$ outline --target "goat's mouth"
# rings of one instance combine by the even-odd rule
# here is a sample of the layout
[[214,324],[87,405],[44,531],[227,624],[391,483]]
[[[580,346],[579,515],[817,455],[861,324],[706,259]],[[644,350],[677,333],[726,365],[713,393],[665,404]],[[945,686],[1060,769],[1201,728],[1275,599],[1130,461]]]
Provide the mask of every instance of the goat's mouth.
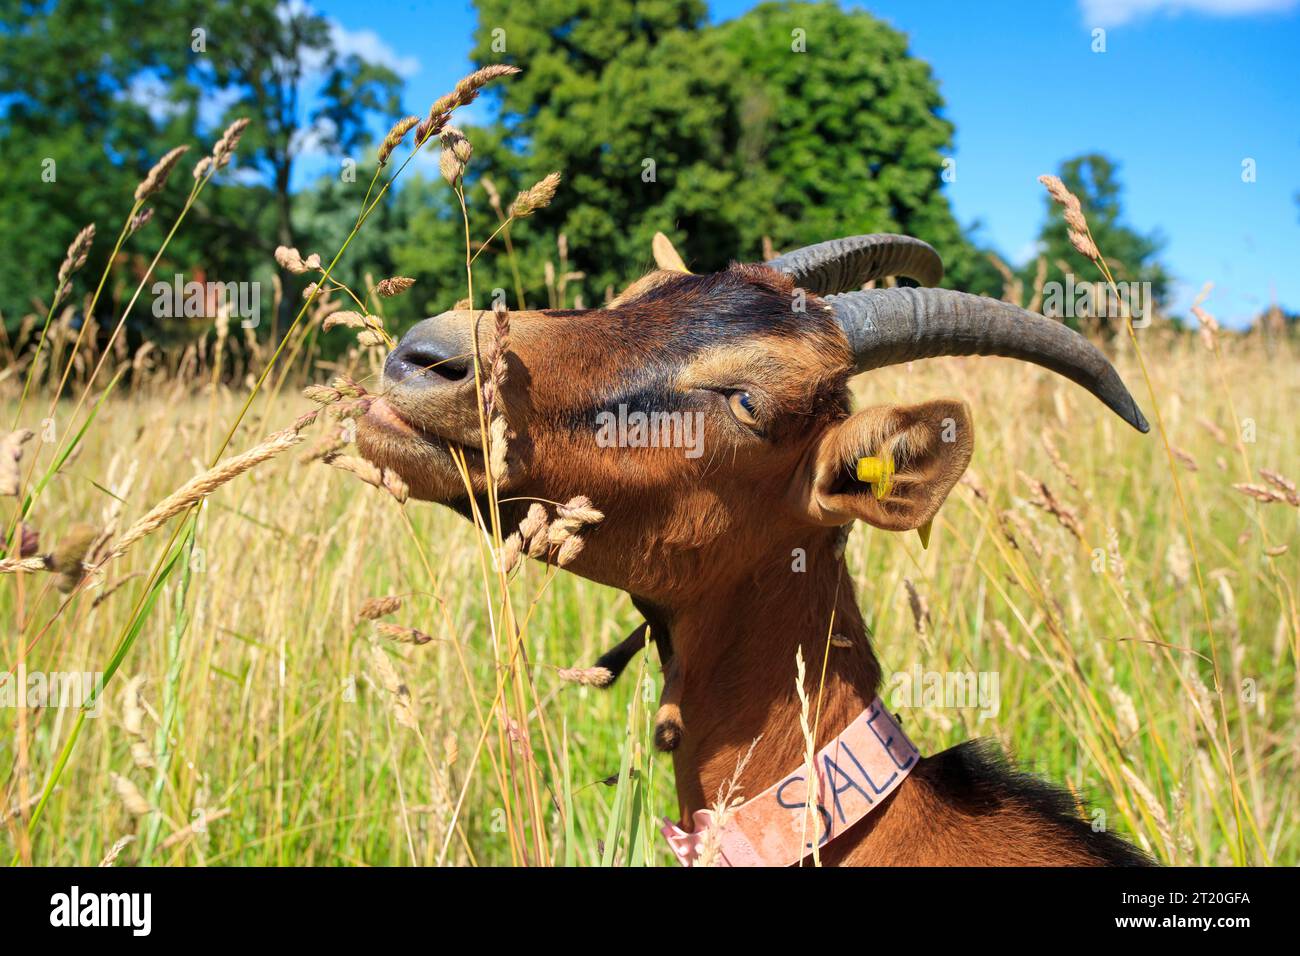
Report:
[[395,472],[409,485],[413,495],[422,499],[445,502],[463,496],[466,490],[461,461],[475,490],[480,490],[485,475],[482,450],[467,436],[450,437],[414,422],[386,398],[380,398],[372,402],[367,412],[358,422],[356,444],[363,457],[380,466]]

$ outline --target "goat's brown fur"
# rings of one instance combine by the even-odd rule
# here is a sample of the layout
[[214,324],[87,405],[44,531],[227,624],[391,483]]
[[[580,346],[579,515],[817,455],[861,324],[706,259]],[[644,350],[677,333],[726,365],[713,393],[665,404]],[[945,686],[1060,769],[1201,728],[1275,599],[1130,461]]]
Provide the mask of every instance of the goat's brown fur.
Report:
[[[512,313],[508,370],[500,403],[512,429],[505,520],[517,523],[530,498],[560,501],[585,493],[606,516],[568,570],[628,592],[647,620],[667,671],[662,714],[665,744],[672,744],[681,819],[710,804],[756,738],[762,738],[739,780],[743,796],[758,794],[805,759],[794,684],[796,650],[801,647],[812,682],[825,670],[816,745],[821,748],[874,699],[882,673],[866,633],[838,543],[846,523],[860,519],[886,530],[914,529],[931,519],[970,461],[974,438],[969,413],[960,400],[869,409],[850,416],[847,382],[854,369],[848,343],[827,307],[812,295],[801,312],[789,278],[760,266],[737,266],[716,275],[652,272],[602,310]],[[1024,864],[1141,862],[1142,856],[1112,835],[1092,833],[1067,797],[1008,769],[986,748],[968,744],[922,760],[891,798],[820,853],[828,864]],[[469,511],[461,478],[452,466],[447,444],[464,446],[478,494],[484,491],[474,387],[426,391],[398,382],[363,421],[358,443],[368,458],[401,474],[415,495]],[[595,440],[595,414],[623,405],[703,415],[706,453],[694,460],[671,448],[603,448]],[[853,475],[854,458],[889,453],[898,464],[894,488],[883,501]],[[728,408],[729,389],[749,392],[758,424],[743,425]],[[450,313],[434,321],[469,330],[480,313]],[[841,641],[830,647],[827,636],[832,615]],[[806,572],[792,570],[792,555],[805,555]]]

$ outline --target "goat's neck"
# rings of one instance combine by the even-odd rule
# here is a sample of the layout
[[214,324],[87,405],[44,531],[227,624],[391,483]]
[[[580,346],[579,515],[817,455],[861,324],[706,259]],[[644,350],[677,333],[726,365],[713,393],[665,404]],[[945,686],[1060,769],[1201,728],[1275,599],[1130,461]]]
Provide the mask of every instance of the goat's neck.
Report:
[[[835,553],[835,532],[827,531],[815,541],[777,550],[746,579],[693,605],[670,608],[672,643],[680,673],[684,739],[674,754],[678,796],[683,816],[716,802],[720,787],[732,777],[754,741],[759,741],[738,780],[741,797],[754,796],[803,763],[806,744],[800,728],[801,704],[796,689],[796,653],[801,649],[805,665],[810,727],[814,724],[818,749],[836,735],[875,698],[881,675],[842,558]],[[793,570],[793,547],[806,549],[806,571]],[[837,635],[827,660],[828,637]]]

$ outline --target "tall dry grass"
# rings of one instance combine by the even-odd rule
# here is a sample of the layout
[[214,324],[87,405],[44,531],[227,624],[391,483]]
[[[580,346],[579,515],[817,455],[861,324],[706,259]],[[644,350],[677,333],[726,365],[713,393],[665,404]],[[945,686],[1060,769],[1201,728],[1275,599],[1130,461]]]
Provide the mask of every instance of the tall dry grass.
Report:
[[[674,807],[670,763],[649,745],[660,676],[650,667],[605,692],[563,682],[557,668],[591,661],[638,621],[625,596],[525,561],[512,584],[528,653],[514,668],[537,695],[537,714],[504,713],[501,660],[493,653],[493,613],[482,597],[480,544],[469,524],[437,507],[396,500],[345,475],[286,454],[213,493],[198,519],[186,604],[174,579],[136,641],[121,676],[141,679],[142,739],[173,757],[161,790],[133,758],[134,734],[117,686],[87,728],[32,839],[33,862],[95,864],[120,837],[160,821],[151,861],[159,864],[514,863],[525,845],[509,828],[529,821],[523,777],[530,764],[541,781],[547,862],[668,862],[651,824]],[[1300,862],[1300,833],[1290,780],[1297,771],[1296,511],[1233,491],[1244,471],[1214,355],[1187,338],[1150,348],[1152,371],[1178,451],[1224,662],[1223,687],[1245,826],[1240,854],[1218,735],[1209,648],[1193,572],[1159,444],[1136,436],[1076,388],[1037,370],[995,359],[944,359],[876,373],[860,383],[861,399],[880,402],[956,393],[972,402],[978,437],[973,469],[940,513],[928,551],[914,537],[857,529],[847,551],[886,671],[987,671],[1000,675],[999,714],[982,722],[974,709],[904,708],[908,731],[928,753],[976,735],[996,735],[1044,776],[1063,782],[1165,861],[1203,864]],[[236,391],[179,400],[162,383],[108,402],[38,517],[49,536],[115,506],[101,479],[137,467],[124,512],[139,516],[191,476],[190,454],[213,412],[226,421],[241,401]],[[1300,475],[1290,416],[1300,388],[1293,349],[1232,340],[1222,361],[1238,411],[1257,423],[1250,464]],[[132,550],[28,653],[28,670],[99,671],[111,656],[118,623],[145,589],[150,553]],[[72,711],[30,713],[29,793],[38,792],[67,735]],[[11,622],[46,612],[57,595],[37,596],[36,577],[12,575],[0,587],[0,613]],[[367,598],[400,595],[401,608],[380,619],[427,633],[427,644],[393,643],[359,612]],[[254,431],[291,418],[302,404],[283,396],[248,426]],[[134,781],[150,806],[139,816],[118,796],[112,774]],[[907,581],[925,601],[931,623],[917,632]],[[556,774],[539,739],[539,719],[548,721]],[[158,740],[164,699],[175,708],[166,742]],[[1043,485],[1082,532],[1044,506]],[[122,850],[118,864],[140,860],[140,840]],[[3,766],[11,771],[15,742],[8,732]],[[4,829],[4,849],[15,851],[13,828]],[[12,629],[4,652],[16,659]]]
[[[331,276],[353,236],[405,166],[388,162],[413,127],[417,146],[442,141],[445,175],[464,215],[467,301],[475,306],[473,234],[508,244],[511,223],[549,201],[559,182],[549,177],[497,211],[496,224],[470,223],[463,192],[473,149],[446,121],[496,75],[477,75],[389,134],[353,233],[333,257],[281,248],[279,264],[314,281],[288,332],[274,351],[218,319],[211,335],[181,350],[124,353],[115,331],[106,346],[56,308],[85,253],[79,236],[63,264],[36,351],[11,343],[2,414],[17,427],[47,417],[64,425],[58,436],[8,441],[0,458],[19,494],[7,498],[0,617],[11,624],[1,645],[10,675],[91,672],[110,678],[92,707],[0,708],[0,847],[10,861],[37,864],[636,864],[669,862],[655,819],[675,808],[669,762],[651,746],[660,675],[644,653],[610,692],[567,681],[638,620],[626,597],[558,571],[600,512],[581,499],[532,517],[526,534],[501,526],[493,493],[476,526],[408,499],[401,482],[343,453],[391,335],[381,303],[411,284],[396,276],[355,291]],[[1118,341],[1120,370],[1158,422],[1160,437],[1140,438],[1074,386],[1037,369],[993,359],[946,359],[875,372],[855,386],[872,403],[955,394],[972,403],[979,436],[973,468],[938,517],[928,551],[913,537],[858,529],[846,551],[886,674],[979,672],[998,676],[996,714],[886,696],[925,753],[990,733],[1097,809],[1092,823],[1131,835],[1161,860],[1184,863],[1297,863],[1300,853],[1291,776],[1297,768],[1296,512],[1288,485],[1300,472],[1291,416],[1300,386],[1294,342],[1224,335],[1208,326],[1203,340],[1154,327]],[[496,402],[510,317],[499,310],[473,361],[482,390],[483,460],[501,466],[507,435]],[[181,155],[173,150],[144,182],[118,239],[119,248]],[[238,146],[234,129],[197,166],[189,204]],[[323,332],[356,337],[342,361],[323,366],[315,347]],[[552,305],[563,304],[569,272],[563,241],[546,279]],[[306,376],[317,411],[295,393]]]

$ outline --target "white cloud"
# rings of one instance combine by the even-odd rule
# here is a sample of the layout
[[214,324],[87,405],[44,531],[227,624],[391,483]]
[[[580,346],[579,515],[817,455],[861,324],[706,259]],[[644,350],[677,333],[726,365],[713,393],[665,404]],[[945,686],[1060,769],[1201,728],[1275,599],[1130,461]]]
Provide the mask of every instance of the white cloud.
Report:
[[1223,17],[1285,12],[1295,9],[1300,0],[1080,0],[1081,11],[1086,25],[1107,27],[1118,26],[1143,17],[1155,14],[1172,14],[1189,13]]
[[400,55],[373,31],[364,29],[351,32],[333,19],[329,17],[331,36],[334,46],[342,56],[355,54],[364,59],[390,68],[402,78],[407,79],[419,72],[421,65],[417,57]]

